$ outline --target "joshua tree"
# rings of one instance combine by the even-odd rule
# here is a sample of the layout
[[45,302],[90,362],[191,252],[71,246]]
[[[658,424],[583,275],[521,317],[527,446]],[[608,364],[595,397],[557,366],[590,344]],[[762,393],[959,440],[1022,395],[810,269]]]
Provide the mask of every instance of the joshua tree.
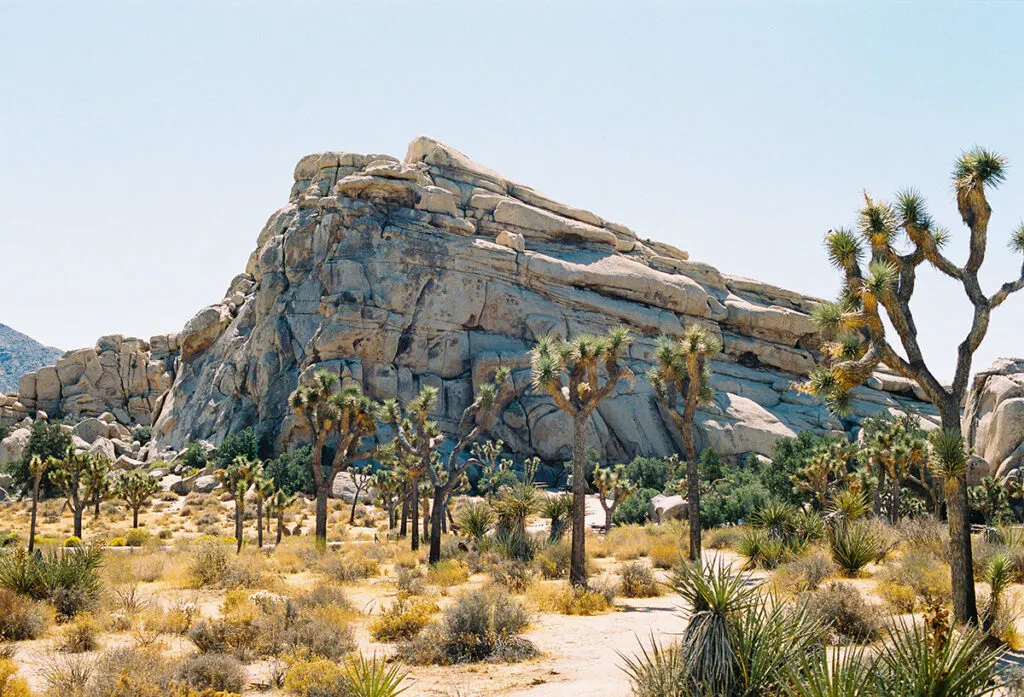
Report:
[[611,531],[613,517],[616,509],[626,498],[636,491],[637,486],[628,479],[625,464],[618,464],[614,469],[608,468],[597,468],[594,473],[594,482],[598,492],[598,499],[606,515],[605,532]]
[[274,494],[275,488],[273,480],[262,472],[253,479],[253,491],[255,500],[257,517],[257,539],[258,549],[262,549],[264,532],[263,524],[264,520],[264,510],[265,502]]
[[107,457],[99,453],[94,453],[90,459],[89,465],[83,477],[84,491],[85,498],[94,504],[94,517],[98,518],[100,514],[100,505],[104,497],[111,493],[110,462]]
[[93,455],[86,452],[76,452],[71,447],[63,459],[52,461],[48,475],[51,481],[66,497],[68,506],[71,510],[73,515],[74,537],[82,538],[82,516],[86,503],[84,492],[84,486],[88,471],[92,467]]
[[393,442],[378,447],[377,458],[383,467],[375,472],[372,477],[371,486],[378,491],[382,506],[387,510],[389,521],[389,530],[393,530],[396,525],[396,512],[397,504],[405,485],[400,463],[395,451]]
[[350,472],[355,488],[353,499],[350,511],[349,526],[355,525],[355,514],[359,498],[363,490],[371,480],[373,473],[371,465],[365,465],[361,467],[351,467]]
[[52,458],[45,460],[38,455],[34,455],[29,458],[28,469],[29,473],[32,479],[32,491],[33,495],[32,500],[30,524],[30,534],[28,546],[29,553],[34,551],[36,527],[37,525],[37,511],[40,487],[43,475]]
[[492,382],[482,384],[478,389],[476,399],[464,409],[457,428],[459,439],[447,457],[442,459],[436,452],[443,439],[443,434],[429,416],[436,406],[437,389],[425,386],[409,406],[407,418],[401,419],[397,402],[390,400],[382,410],[384,420],[395,426],[395,445],[408,455],[418,458],[422,471],[428,476],[433,489],[431,510],[429,563],[434,564],[440,560],[443,519],[449,495],[460,482],[472,460],[459,461],[459,456],[484,432],[490,429],[498,413],[504,405],[511,392],[510,370],[499,367]]
[[[991,208],[986,197],[985,186],[996,188],[1005,178],[1006,159],[981,147],[963,153],[954,165],[953,180],[960,217],[970,232],[968,259],[959,267],[940,251],[950,236],[927,213],[923,197],[913,189],[898,193],[894,205],[875,200],[865,193],[857,230],[833,229],[826,236],[826,245],[831,262],[843,275],[843,287],[838,302],[819,304],[813,315],[827,342],[824,347],[829,363],[813,372],[807,388],[822,397],[840,414],[849,409],[849,390],[865,381],[879,364],[917,383],[939,412],[942,428],[953,438],[962,436],[960,413],[970,378],[973,356],[986,335],[992,311],[1024,286],[1024,265],[1018,279],[1005,283],[991,295],[984,294],[978,276],[987,251]],[[958,350],[952,383],[944,386],[924,358],[911,305],[918,267],[927,262],[940,273],[961,284],[974,311],[970,327]],[[947,487],[954,614],[959,622],[977,622],[977,611],[972,571],[972,559],[965,468],[957,468],[957,481]],[[1011,232],[1009,245],[1012,252],[1024,253],[1024,224]],[[889,340],[883,314],[894,328],[902,347],[901,355]],[[904,236],[909,251],[901,254],[897,247]],[[870,256],[864,270],[865,245]]]
[[548,540],[551,544],[560,541],[564,534],[566,525],[572,510],[572,496],[568,493],[546,498],[541,505],[541,514],[550,520],[549,536]]
[[115,480],[113,489],[116,496],[124,500],[133,511],[133,528],[137,528],[139,511],[147,502],[150,498],[160,490],[160,482],[157,477],[141,470],[132,470],[123,473]]
[[296,494],[289,494],[283,490],[278,489],[268,501],[268,506],[271,514],[277,520],[277,528],[275,545],[280,545],[283,536],[284,526],[284,515],[288,508],[293,505],[296,499]]
[[791,476],[791,481],[797,489],[805,491],[814,496],[814,503],[819,510],[824,510],[833,494],[849,480],[848,465],[856,456],[856,448],[845,441],[829,441],[816,447],[805,464]]
[[259,461],[251,460],[245,456],[238,455],[227,467],[216,471],[218,478],[228,492],[232,495],[235,505],[235,521],[236,554],[241,552],[243,541],[243,515],[245,508],[245,499],[247,490],[262,473],[262,466]]
[[904,416],[894,420],[886,414],[870,418],[864,424],[864,446],[870,465],[878,478],[873,507],[876,515],[880,513],[881,493],[888,478],[889,488],[888,516],[890,524],[897,525],[900,519],[901,486],[912,470],[928,460],[929,452],[926,434],[920,427],[919,419],[913,416]]
[[590,415],[601,401],[613,392],[620,379],[632,380],[634,374],[623,362],[623,355],[631,341],[628,330],[620,325],[602,337],[584,335],[567,342],[550,336],[542,338],[532,351],[533,385],[551,395],[557,407],[571,416],[573,437],[573,500],[570,581],[573,585],[586,587],[587,582],[585,551],[585,498],[587,491],[585,476],[587,426]]
[[[371,451],[360,452],[359,448],[364,437],[376,432],[376,406],[354,385],[346,385],[335,391],[339,376],[325,371],[319,371],[314,374],[313,384],[297,388],[290,397],[290,405],[305,421],[313,436],[312,464],[316,494],[316,511],[315,534],[318,547],[322,549],[326,546],[328,508],[328,498],[337,475],[356,461],[368,456]],[[333,432],[337,434],[337,443],[330,467],[325,471],[322,461],[323,450]]]
[[721,350],[721,342],[703,327],[694,325],[687,329],[681,338],[659,337],[655,352],[656,366],[646,373],[656,396],[670,415],[680,434],[687,463],[686,469],[687,495],[689,526],[689,558],[694,561],[700,560],[702,550],[700,512],[700,481],[695,432],[695,417],[698,406],[710,402],[714,395],[708,377],[708,361]]

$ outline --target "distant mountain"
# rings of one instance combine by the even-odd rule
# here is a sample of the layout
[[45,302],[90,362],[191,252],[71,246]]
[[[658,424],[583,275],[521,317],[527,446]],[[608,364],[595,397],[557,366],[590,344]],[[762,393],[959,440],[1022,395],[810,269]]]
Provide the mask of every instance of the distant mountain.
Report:
[[45,346],[31,338],[5,325],[0,324],[0,393],[17,392],[19,378],[26,373],[36,371],[41,367],[54,364],[63,353],[60,349]]

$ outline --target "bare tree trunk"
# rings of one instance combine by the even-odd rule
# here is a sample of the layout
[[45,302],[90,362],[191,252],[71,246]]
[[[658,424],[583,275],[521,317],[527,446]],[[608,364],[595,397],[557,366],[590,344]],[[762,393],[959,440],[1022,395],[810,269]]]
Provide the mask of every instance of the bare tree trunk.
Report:
[[133,529],[138,529],[138,523],[139,507],[133,507]]
[[587,422],[587,415],[576,414],[573,418],[573,486],[572,529],[570,571],[570,583],[575,586],[587,587],[587,580],[585,542],[586,491],[585,468],[585,449]]
[[691,561],[699,563],[701,559],[702,547],[700,513],[700,480],[696,449],[692,422],[680,428],[686,462],[687,497],[689,536],[689,543],[688,556]]
[[235,525],[236,547],[236,554],[240,554],[242,547],[243,539],[243,515],[244,499],[236,496],[235,507]]
[[275,545],[280,545],[283,535],[284,524],[283,521],[284,513],[283,509],[278,511],[277,520],[277,528],[276,541]]
[[891,499],[890,522],[893,525],[898,525],[900,518],[901,495],[900,486],[900,480],[897,478],[892,478],[891,487]]
[[263,502],[260,500],[257,501],[257,529],[258,533],[257,537],[258,549],[262,550],[263,546]]
[[873,493],[873,513],[876,518],[881,518],[882,504],[882,491],[885,485],[885,470],[878,466],[878,481]]
[[411,545],[410,547],[412,551],[418,551],[420,542],[419,537],[420,526],[419,515],[419,502],[418,479],[414,479],[411,483],[410,515],[411,519]]
[[442,521],[444,513],[444,501],[446,497],[446,493],[443,487],[434,487],[433,504],[431,510],[430,535],[430,543],[428,563],[433,564],[440,561],[441,555],[442,525]]
[[399,534],[402,537],[406,537],[408,533],[408,520],[410,507],[409,492],[408,485],[404,491],[401,509],[401,520]]
[[33,492],[30,525],[30,536],[28,548],[29,553],[34,552],[35,542],[35,537],[37,522],[37,511],[39,488],[37,482]]
[[315,530],[316,546],[322,551],[326,549],[328,506],[328,488],[325,486],[318,488],[317,493],[315,511]]
[[82,528],[83,506],[77,495],[73,497],[73,510],[74,536],[80,539],[82,538]]
[[[950,556],[951,576],[954,616],[958,622],[976,624],[978,619],[975,590],[973,579],[973,558],[970,531],[966,474],[949,483],[947,505],[950,540]],[[943,428],[961,434],[961,429],[959,407],[955,400],[950,399],[939,408]]]

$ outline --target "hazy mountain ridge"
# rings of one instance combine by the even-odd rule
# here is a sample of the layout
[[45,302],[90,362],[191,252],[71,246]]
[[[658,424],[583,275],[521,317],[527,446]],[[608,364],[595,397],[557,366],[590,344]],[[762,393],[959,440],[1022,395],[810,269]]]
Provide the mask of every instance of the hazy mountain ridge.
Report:
[[54,364],[63,353],[60,349],[43,345],[30,337],[0,323],[0,393],[17,392],[19,376],[38,370],[41,367]]

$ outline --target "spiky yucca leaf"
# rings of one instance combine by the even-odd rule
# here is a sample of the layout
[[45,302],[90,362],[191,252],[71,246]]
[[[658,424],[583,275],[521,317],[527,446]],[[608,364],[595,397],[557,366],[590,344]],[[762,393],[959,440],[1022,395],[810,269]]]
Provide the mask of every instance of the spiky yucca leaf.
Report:
[[859,263],[862,253],[862,245],[853,232],[845,228],[836,228],[826,233],[825,244],[830,261],[834,267],[842,270],[851,268]]
[[938,250],[946,246],[951,236],[949,231],[944,228],[935,228],[930,232],[933,242]]
[[995,680],[997,666],[1002,653],[985,648],[983,636],[975,629],[961,628],[943,642],[933,641],[926,627],[914,622],[900,619],[891,631],[889,640],[880,654],[879,683],[885,687],[884,694],[888,697],[979,697],[995,692],[1000,686]]
[[967,474],[967,452],[962,434],[958,430],[950,429],[942,429],[933,433],[930,438],[932,449],[933,469],[937,475],[944,479],[948,488],[952,485],[955,490],[955,484],[959,478]]
[[827,336],[835,336],[839,332],[845,312],[839,303],[824,301],[814,306],[811,315],[811,319],[819,331]]
[[898,191],[896,198],[896,209],[906,227],[916,227],[927,231],[931,226],[931,219],[927,212],[923,196],[914,187]]
[[877,298],[882,297],[892,289],[898,277],[898,271],[893,264],[879,260],[875,260],[869,265],[868,274],[864,281],[864,290],[870,293]]
[[985,184],[994,188],[1004,181],[1006,177],[1007,158],[985,148],[977,146],[961,154],[954,167],[953,176],[954,183],[958,191],[970,190],[981,184]]
[[798,654],[786,668],[787,678],[786,697],[877,697],[876,675],[876,658],[862,647],[853,647],[840,651],[823,648],[816,651]]
[[1024,223],[1021,223],[1012,233],[1009,246],[1012,251],[1019,252],[1024,252]]
[[892,245],[895,240],[897,227],[899,222],[896,214],[885,202],[876,202],[865,194],[865,205],[861,210],[859,216],[859,226],[862,237],[868,241],[874,249],[884,249]]

